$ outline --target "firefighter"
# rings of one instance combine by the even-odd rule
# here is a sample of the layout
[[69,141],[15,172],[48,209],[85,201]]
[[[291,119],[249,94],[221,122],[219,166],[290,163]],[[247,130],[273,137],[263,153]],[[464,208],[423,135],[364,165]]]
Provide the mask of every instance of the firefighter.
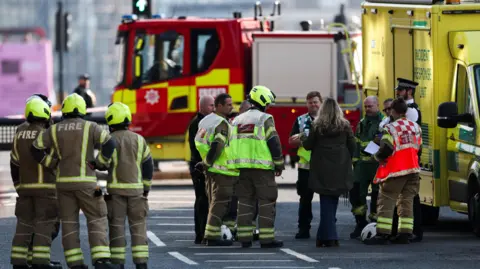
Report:
[[233,123],[232,137],[230,143],[233,158],[229,162],[229,168],[240,169],[240,176],[236,189],[236,193],[239,199],[237,221],[237,235],[244,248],[251,247],[253,235],[252,230],[257,227],[252,227],[252,217],[254,213],[256,200],[258,199],[258,219],[260,244],[262,248],[274,248],[283,246],[283,242],[275,240],[274,225],[276,211],[275,207],[278,194],[278,189],[274,176],[280,176],[285,167],[279,137],[275,128],[273,117],[265,112],[275,100],[275,95],[265,86],[255,86],[250,92],[248,98],[253,107],[236,117]]
[[[419,108],[418,104],[415,103],[414,97],[416,88],[418,85],[418,83],[413,81],[401,78],[397,78],[398,83],[396,89],[395,87],[397,97],[402,97],[405,101],[408,108],[405,116],[409,120],[415,122],[421,127],[422,121],[421,112]],[[412,242],[418,242],[422,241],[423,237],[422,218],[422,213],[420,199],[418,193],[414,198],[414,202],[413,206],[414,210],[414,225],[413,236],[411,239]],[[398,215],[395,213],[394,222],[395,224],[398,220]],[[392,234],[396,234],[396,230],[394,227]],[[419,160],[420,162],[421,151],[419,151]]]
[[[312,211],[312,201],[315,193],[310,189],[308,184],[309,174],[309,166],[311,151],[308,151],[300,145],[300,141],[289,139],[289,144],[295,147],[298,147],[297,155],[299,156],[298,171],[298,179],[296,183],[297,193],[300,196],[298,214],[298,228],[299,230],[295,237],[297,239],[306,239],[310,238],[310,234],[311,222],[313,218]],[[309,112],[299,116],[296,120],[292,128],[290,135],[291,139],[294,135],[305,132],[307,136],[309,131],[312,127],[312,123],[317,114],[322,102],[322,98],[320,93],[316,91],[307,94],[306,99],[306,104]]]
[[378,163],[371,154],[365,152],[364,150],[370,142],[379,142],[379,125],[382,121],[384,116],[379,111],[379,106],[377,97],[373,96],[369,96],[364,100],[365,116],[358,124],[356,130],[356,135],[357,145],[353,160],[354,168],[354,185],[349,194],[352,207],[352,212],[356,221],[356,226],[354,230],[350,235],[352,239],[360,236],[363,229],[368,223],[366,219],[366,215],[368,210],[367,201],[367,197],[369,185],[372,185],[372,189],[369,220],[376,221],[376,202],[378,195],[378,187],[376,184],[371,184],[373,180],[378,167]]
[[203,161],[196,165],[200,171],[206,170],[207,183],[212,195],[209,210],[204,236],[207,246],[228,246],[234,243],[230,240],[221,240],[221,228],[222,222],[227,214],[233,194],[233,189],[239,175],[238,170],[230,169],[227,168],[227,162],[231,157],[229,143],[230,125],[226,119],[233,109],[231,96],[225,93],[221,93],[215,99],[215,112],[210,114],[200,121],[199,125],[199,129],[195,137],[195,141],[196,147],[201,156]]
[[394,205],[397,204],[398,208],[399,221],[398,226],[398,236],[392,240],[393,243],[408,244],[413,230],[413,202],[414,196],[418,195],[420,180],[419,175],[420,169],[418,159],[418,153],[422,145],[421,129],[419,125],[405,117],[408,108],[406,102],[401,98],[392,101],[392,115],[395,121],[386,125],[381,141],[380,149],[375,154],[375,159],[381,163],[375,177],[375,183],[379,183],[380,189],[378,204],[379,211],[376,229],[377,233],[376,236],[364,241],[367,244],[388,244],[392,238],[391,237]]
[[109,167],[100,165],[97,167],[95,162],[90,163],[92,169],[109,170],[107,185],[108,194],[105,198],[108,210],[110,241],[110,248],[112,263],[124,266],[126,257],[125,219],[128,215],[132,246],[132,257],[137,269],[146,269],[149,253],[147,234],[146,218],[148,211],[148,196],[153,175],[153,162],[148,145],[143,137],[128,130],[132,117],[129,107],[122,103],[116,102],[109,105],[105,114],[105,118],[109,127],[112,139],[115,141],[116,147]]
[[83,253],[80,246],[79,215],[79,209],[83,212],[87,219],[87,223],[92,261],[96,268],[117,268],[110,264],[110,251],[108,241],[107,207],[101,190],[97,185],[96,173],[87,164],[94,159],[94,148],[100,147],[100,151],[96,158],[95,163],[107,165],[115,148],[115,144],[108,133],[95,123],[83,120],[86,113],[86,105],[84,99],[77,94],[72,93],[64,100],[62,106],[62,113],[64,120],[51,126],[44,132],[39,135],[33,144],[31,149],[35,159],[44,166],[51,167],[56,163],[57,159],[49,157],[48,153],[53,149],[58,157],[56,184],[60,218],[62,223],[62,243],[64,250],[64,255],[68,266],[75,269],[88,268],[84,263]]
[[[36,94],[27,100],[25,111],[26,122],[17,127],[12,149],[10,163],[12,180],[18,195],[15,211],[17,222],[16,232],[12,241],[11,262],[14,268],[29,268],[29,263],[35,268],[61,268],[61,264],[50,262],[52,242],[58,234],[58,212],[55,187],[55,170],[40,166],[32,157],[30,149],[33,142],[42,131],[46,129],[51,119],[51,110],[49,104]],[[54,152],[50,151],[46,158],[52,159]],[[33,252],[29,256],[31,249]]]

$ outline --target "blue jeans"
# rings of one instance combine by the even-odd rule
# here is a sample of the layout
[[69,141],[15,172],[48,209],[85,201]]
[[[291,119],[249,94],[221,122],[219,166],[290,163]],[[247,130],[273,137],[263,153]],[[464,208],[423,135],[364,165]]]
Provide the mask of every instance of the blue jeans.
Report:
[[336,213],[338,205],[339,196],[320,195],[320,224],[317,233],[317,240],[338,240],[338,236],[336,228]]

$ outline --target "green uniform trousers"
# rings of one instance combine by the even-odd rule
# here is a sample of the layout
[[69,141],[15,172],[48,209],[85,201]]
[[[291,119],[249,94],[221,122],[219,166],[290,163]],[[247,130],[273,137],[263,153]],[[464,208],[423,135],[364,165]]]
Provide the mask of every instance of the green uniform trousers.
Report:
[[[52,234],[56,233],[57,228],[58,206],[56,197],[19,196],[16,203],[15,212],[17,219],[16,231],[12,241],[11,258],[11,264],[16,265],[27,265],[27,262],[35,265],[50,264],[52,238]],[[29,253],[29,248],[30,247],[33,233],[33,253]]]
[[[357,216],[366,215],[368,207],[367,202],[368,189],[371,184],[372,186],[372,193],[378,193],[378,185],[373,183],[374,178],[378,167],[378,162],[372,162],[358,161],[354,168],[354,185],[350,192],[349,196],[350,202],[352,206],[352,213]],[[371,212],[376,212],[376,204],[373,198],[370,208]]]
[[117,195],[113,194],[111,195],[105,196],[108,210],[110,248],[112,263],[117,264],[125,264],[126,254],[125,221],[128,216],[128,220],[131,238],[131,245],[133,261],[136,264],[142,264],[147,263],[149,256],[149,250],[147,234],[147,225],[146,221],[148,210],[148,200],[143,195],[129,196]]
[[390,235],[392,230],[393,216],[395,205],[397,205],[397,210],[399,218],[398,225],[398,232],[401,233],[411,234],[413,229],[413,199],[418,193],[420,184],[419,173],[403,176],[391,178],[380,184],[380,191],[378,201],[378,209],[377,232],[381,234]]
[[276,212],[276,201],[278,197],[278,187],[275,181],[274,170],[252,169],[240,169],[240,175],[236,191],[238,197],[237,232],[238,238],[240,242],[251,242],[253,239],[253,231],[256,227],[252,226],[252,219],[254,215],[257,201],[258,199],[258,215],[259,237],[261,244],[267,244],[272,242],[275,238],[274,231],[274,227]]
[[206,176],[210,199],[209,211],[205,231],[204,238],[208,240],[221,240],[221,226],[229,210],[231,200],[234,193],[234,186],[238,178],[236,177],[224,175],[216,173],[207,172]]

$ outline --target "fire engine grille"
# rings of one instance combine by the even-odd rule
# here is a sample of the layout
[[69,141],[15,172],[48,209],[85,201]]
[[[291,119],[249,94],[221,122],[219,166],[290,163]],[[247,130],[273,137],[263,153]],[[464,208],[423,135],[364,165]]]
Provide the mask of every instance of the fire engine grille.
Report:
[[[24,119],[16,119],[0,118],[0,151],[8,151],[12,150],[13,146],[13,140],[17,127],[24,122]],[[108,130],[108,125],[103,117],[87,117],[84,119],[98,123],[104,129]],[[61,118],[54,118],[54,122],[56,123],[61,121]]]

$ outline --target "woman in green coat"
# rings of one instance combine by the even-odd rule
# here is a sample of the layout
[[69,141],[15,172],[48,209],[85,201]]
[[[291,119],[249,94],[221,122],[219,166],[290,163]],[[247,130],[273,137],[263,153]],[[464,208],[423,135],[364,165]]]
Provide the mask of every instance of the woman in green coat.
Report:
[[336,212],[340,195],[347,193],[353,186],[352,156],[355,149],[355,139],[349,121],[344,118],[342,110],[334,99],[328,98],[322,106],[313,124],[313,127],[309,134],[302,133],[299,137],[304,148],[311,151],[309,186],[314,192],[320,194],[320,223],[317,234],[317,247],[323,247],[338,246],[338,235],[336,229]]

